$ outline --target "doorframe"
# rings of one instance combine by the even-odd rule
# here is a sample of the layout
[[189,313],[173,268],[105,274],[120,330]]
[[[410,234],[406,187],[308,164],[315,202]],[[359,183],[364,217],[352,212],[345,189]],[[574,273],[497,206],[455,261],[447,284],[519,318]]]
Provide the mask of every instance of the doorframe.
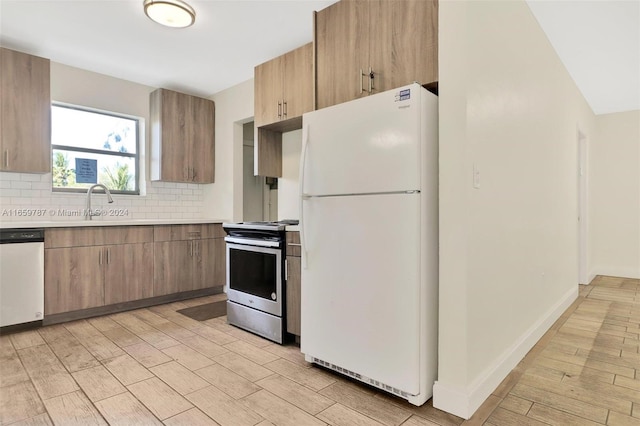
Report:
[[577,226],[577,245],[578,267],[578,283],[587,285],[590,281],[588,274],[588,171],[588,137],[578,124],[577,129]]

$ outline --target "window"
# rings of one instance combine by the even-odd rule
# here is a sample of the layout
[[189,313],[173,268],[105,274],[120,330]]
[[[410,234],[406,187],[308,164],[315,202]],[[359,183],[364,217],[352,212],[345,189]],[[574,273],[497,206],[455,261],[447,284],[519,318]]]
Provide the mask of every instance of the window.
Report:
[[139,120],[121,115],[90,110],[58,104],[53,104],[52,109],[52,180],[54,191],[77,192],[85,192],[92,184],[100,183],[106,186],[112,193],[131,194],[139,194],[138,174]]

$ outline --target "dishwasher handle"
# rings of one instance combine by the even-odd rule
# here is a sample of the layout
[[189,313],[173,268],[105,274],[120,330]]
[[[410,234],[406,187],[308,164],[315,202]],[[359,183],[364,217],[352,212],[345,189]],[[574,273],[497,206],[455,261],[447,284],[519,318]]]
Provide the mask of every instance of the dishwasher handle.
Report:
[[23,229],[4,229],[0,230],[0,244],[24,243],[35,242],[44,242],[44,229],[40,228],[25,228]]

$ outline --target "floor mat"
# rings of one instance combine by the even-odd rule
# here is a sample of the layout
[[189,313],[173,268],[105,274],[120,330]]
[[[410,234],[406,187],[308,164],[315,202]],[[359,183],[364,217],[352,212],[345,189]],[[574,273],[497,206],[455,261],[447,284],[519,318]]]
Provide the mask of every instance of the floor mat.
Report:
[[226,315],[226,305],[227,301],[224,300],[187,308],[179,310],[177,312],[195,320],[202,321]]

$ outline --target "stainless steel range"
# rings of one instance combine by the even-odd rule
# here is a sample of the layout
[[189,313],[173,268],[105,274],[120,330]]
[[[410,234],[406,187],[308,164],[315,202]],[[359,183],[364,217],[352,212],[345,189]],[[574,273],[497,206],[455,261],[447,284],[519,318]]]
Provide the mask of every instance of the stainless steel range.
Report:
[[228,323],[255,333],[278,343],[283,343],[286,335],[285,289],[286,283],[285,271],[286,247],[285,225],[296,223],[293,221],[259,222],[223,223],[223,227],[228,234],[226,238],[227,262],[227,315]]

